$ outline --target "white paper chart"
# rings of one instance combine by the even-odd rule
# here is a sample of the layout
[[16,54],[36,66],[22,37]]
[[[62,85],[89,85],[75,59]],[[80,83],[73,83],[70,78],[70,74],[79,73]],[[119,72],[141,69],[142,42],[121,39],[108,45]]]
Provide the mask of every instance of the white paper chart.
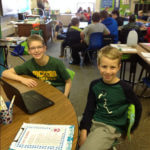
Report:
[[71,150],[72,146],[73,137],[74,133],[74,126],[72,125],[55,125],[37,124],[33,124],[23,123],[23,124],[20,129],[10,147],[10,150],[41,150],[45,149],[46,150]]

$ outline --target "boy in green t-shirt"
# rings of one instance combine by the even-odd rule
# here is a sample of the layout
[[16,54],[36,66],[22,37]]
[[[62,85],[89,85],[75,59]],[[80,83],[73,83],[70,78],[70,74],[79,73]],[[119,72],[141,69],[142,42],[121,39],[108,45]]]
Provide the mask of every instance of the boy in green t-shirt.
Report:
[[53,57],[49,56],[45,54],[46,50],[46,47],[43,38],[39,35],[35,34],[28,37],[27,42],[29,50],[29,54],[32,55],[33,58],[32,58],[24,63],[13,68],[11,68],[2,72],[2,76],[10,79],[19,81],[29,87],[31,87],[38,86],[36,81],[32,79],[26,78],[19,75],[28,75],[39,79],[49,83],[50,84],[54,86],[63,92],[64,92],[64,95],[68,97],[69,91],[70,93],[71,84],[71,80],[69,75],[63,63],[59,60]]
[[121,66],[121,54],[119,50],[110,46],[106,46],[99,51],[97,63],[98,63],[98,68],[100,72],[102,78],[92,81],[90,85],[88,96],[87,104],[84,112],[83,117],[80,123],[80,137],[79,142],[80,150],[105,150],[110,149],[115,139],[120,137],[122,133],[125,134],[127,130],[128,124],[127,116],[128,108],[130,104],[135,104],[135,122],[131,130],[131,133],[137,127],[140,119],[142,109],[141,104],[138,100],[132,89],[128,84],[121,80],[117,77],[117,73]]

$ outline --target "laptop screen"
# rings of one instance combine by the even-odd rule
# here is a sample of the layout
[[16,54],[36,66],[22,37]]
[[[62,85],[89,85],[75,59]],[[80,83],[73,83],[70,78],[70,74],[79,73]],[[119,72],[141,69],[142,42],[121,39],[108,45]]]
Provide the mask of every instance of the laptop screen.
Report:
[[79,28],[80,28],[84,29],[87,25],[88,27],[88,22],[80,22],[79,24]]
[[130,21],[123,21],[123,25],[127,25],[129,22]]

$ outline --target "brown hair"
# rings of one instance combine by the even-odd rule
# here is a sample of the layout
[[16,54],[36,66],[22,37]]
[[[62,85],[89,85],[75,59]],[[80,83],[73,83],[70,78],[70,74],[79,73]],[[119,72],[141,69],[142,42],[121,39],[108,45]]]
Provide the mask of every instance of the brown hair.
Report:
[[98,12],[94,12],[96,13],[93,13],[92,17],[92,21],[95,22],[99,22],[100,20],[100,14]]
[[106,46],[102,48],[101,48],[98,53],[97,62],[98,65],[100,65],[100,63],[102,56],[104,56],[108,58],[113,60],[118,59],[118,66],[121,62],[122,54],[121,53],[118,49],[110,46]]
[[109,15],[107,11],[105,10],[104,10],[100,12],[100,19],[104,18],[105,19],[109,17]]
[[38,41],[42,43],[44,46],[45,44],[43,37],[37,34],[32,34],[34,35],[30,35],[27,39],[27,44],[29,49],[31,47],[29,47],[31,42],[34,41]]
[[75,17],[76,18],[72,18],[71,23],[71,25],[76,26],[78,23],[79,25],[79,19]]

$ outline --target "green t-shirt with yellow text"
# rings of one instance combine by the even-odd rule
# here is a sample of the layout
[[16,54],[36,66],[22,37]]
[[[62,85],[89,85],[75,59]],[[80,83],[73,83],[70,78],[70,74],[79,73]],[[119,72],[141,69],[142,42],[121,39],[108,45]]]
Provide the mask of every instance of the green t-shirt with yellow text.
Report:
[[61,60],[57,59],[53,57],[49,56],[49,60],[47,64],[43,66],[38,65],[34,59],[33,58],[22,64],[14,68],[15,72],[19,75],[28,75],[39,79],[43,81],[47,82],[52,85],[55,86],[61,86],[65,85],[65,81],[69,79],[70,77],[67,71],[66,72],[66,68]]

